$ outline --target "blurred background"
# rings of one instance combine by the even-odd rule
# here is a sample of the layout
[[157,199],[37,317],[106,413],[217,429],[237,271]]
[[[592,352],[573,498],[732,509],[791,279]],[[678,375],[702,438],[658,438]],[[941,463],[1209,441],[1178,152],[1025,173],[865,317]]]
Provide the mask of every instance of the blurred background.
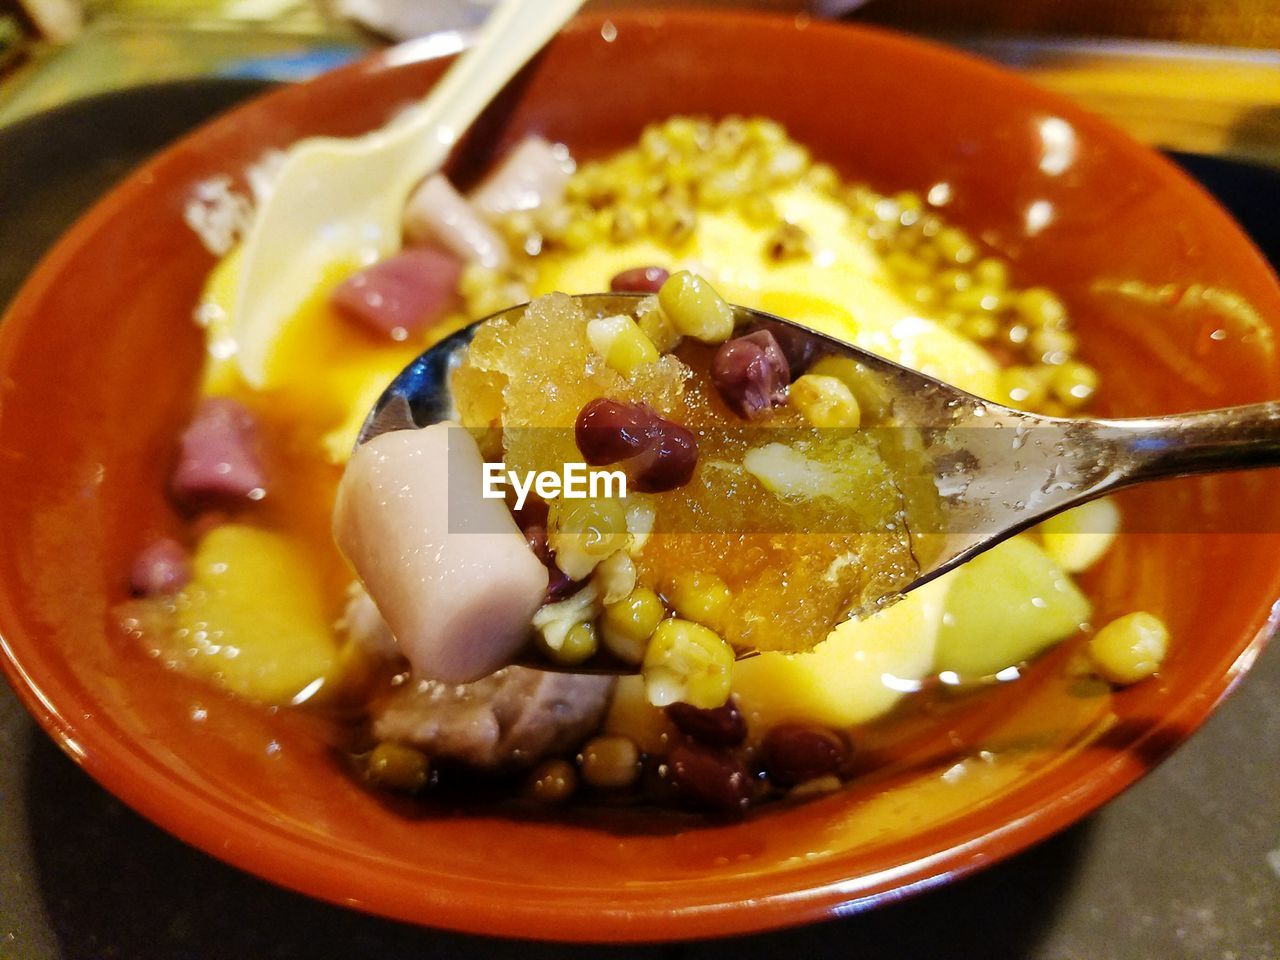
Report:
[[[1017,67],[1115,121],[1146,142],[1166,148],[1221,155],[1280,167],[1280,3],[1270,0],[928,0],[741,0],[731,5],[820,17],[839,17],[932,36]],[[0,0],[0,125],[86,95],[152,81],[204,76],[248,77],[271,80],[301,79],[351,59],[376,44],[430,33],[467,31],[481,19],[492,0]],[[636,4],[636,0],[593,0],[589,8],[598,10]],[[730,0],[684,0],[680,5],[725,6]]]

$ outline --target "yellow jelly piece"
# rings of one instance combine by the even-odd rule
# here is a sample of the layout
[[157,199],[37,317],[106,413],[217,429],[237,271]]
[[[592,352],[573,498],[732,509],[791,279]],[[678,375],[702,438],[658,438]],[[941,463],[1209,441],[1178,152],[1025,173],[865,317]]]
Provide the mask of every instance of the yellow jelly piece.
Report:
[[1055,562],[1069,573],[1078,573],[1090,567],[1104,556],[1113,543],[1120,527],[1120,511],[1113,501],[1103,498],[1085,504],[1043,521],[1038,528],[1044,549]]
[[937,667],[941,671],[953,671],[966,679],[988,676],[1029,659],[1079,630],[1092,613],[1089,601],[1058,564],[1030,538],[1021,535],[968,562],[955,573],[939,635]]
[[604,733],[624,735],[632,739],[642,752],[653,755],[665,755],[674,741],[675,729],[662,708],[654,706],[647,699],[643,678],[637,674],[618,678],[603,727]]
[[263,702],[284,704],[312,696],[333,679],[339,655],[322,591],[316,580],[308,552],[283,536],[243,525],[227,524],[211,530],[195,551],[192,582],[176,598],[176,627],[171,655],[189,669],[214,680],[238,694]]
[[761,730],[780,723],[797,722],[842,727],[868,722],[891,708],[903,694],[931,672],[937,635],[948,585],[946,577],[915,590],[897,603],[867,619],[842,623],[810,652],[796,654],[766,653],[736,663],[732,689],[752,729]]

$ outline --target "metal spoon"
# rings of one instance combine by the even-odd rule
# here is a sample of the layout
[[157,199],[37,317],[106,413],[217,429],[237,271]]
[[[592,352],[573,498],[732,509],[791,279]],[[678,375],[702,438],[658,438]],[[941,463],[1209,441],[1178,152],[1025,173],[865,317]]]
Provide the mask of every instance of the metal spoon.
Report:
[[239,369],[247,383],[260,388],[265,378],[266,359],[282,318],[293,315],[316,277],[332,264],[379,260],[399,248],[404,204],[414,184],[439,168],[458,139],[510,79],[571,17],[584,0],[502,0],[488,17],[472,46],[455,62],[425,100],[377,131],[355,138],[312,137],[292,145],[245,238],[234,316]]
[[[738,326],[763,325],[812,349],[814,358],[830,355],[849,358],[860,364],[868,386],[880,396],[888,418],[918,456],[915,461],[932,474],[941,512],[928,530],[916,530],[918,573],[882,584],[882,593],[853,615],[868,614],[1050,516],[1123,487],[1167,477],[1280,465],[1280,401],[1162,417],[1120,420],[1055,418],[1020,411],[997,404],[786,319],[736,306]],[[390,384],[364,422],[357,444],[390,430],[419,428],[454,416],[449,378],[483,319],[453,334],[419,356]],[[576,297],[589,317],[633,313],[640,294],[595,294]],[[521,305],[498,316],[516,316],[524,310]]]

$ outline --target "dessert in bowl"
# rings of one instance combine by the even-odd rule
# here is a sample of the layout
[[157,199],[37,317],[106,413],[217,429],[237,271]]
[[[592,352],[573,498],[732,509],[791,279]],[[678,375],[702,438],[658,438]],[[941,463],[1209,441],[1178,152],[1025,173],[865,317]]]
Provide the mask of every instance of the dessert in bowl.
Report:
[[[0,436],[13,468],[6,467],[2,630],[16,687],[88,770],[140,810],[201,847],[288,885],[418,922],[552,938],[656,938],[745,930],[821,916],[835,907],[960,871],[1041,837],[1113,795],[1198,722],[1256,652],[1274,596],[1268,502],[1257,475],[1176,482],[1119,499],[1125,532],[1080,582],[1096,626],[1138,609],[1159,615],[1173,637],[1158,676],[1114,694],[1072,666],[1088,637],[1077,636],[1035,660],[1018,680],[969,697],[936,690],[858,728],[852,748],[860,768],[840,789],[799,802],[762,804],[742,820],[708,819],[701,809],[612,802],[548,808],[449,791],[406,799],[364,789],[342,719],[321,705],[264,708],[257,700],[290,701],[343,658],[342,646],[285,648],[292,674],[228,668],[209,678],[117,627],[134,559],[155,540],[171,537],[196,548],[196,576],[242,554],[258,561],[235,575],[277,598],[275,614],[305,606],[305,592],[272,572],[316,563],[319,539],[282,556],[262,530],[295,516],[326,517],[341,463],[294,457],[295,497],[272,491],[231,518],[206,518],[199,530],[169,490],[180,441],[201,391],[218,392],[204,333],[189,321],[215,261],[182,218],[195,189],[221,174],[238,177],[265,152],[312,132],[352,133],[375,126],[427,87],[442,65],[401,56],[374,61],[252,104],[187,139],[114,192],[51,254],[4,322],[3,371],[9,382]],[[1099,373],[1095,411],[1136,415],[1247,402],[1275,394],[1269,316],[1276,315],[1276,283],[1228,218],[1168,164],[1066,104],[979,63],[888,35],[746,17],[664,15],[579,22],[479,126],[447,174],[466,189],[533,132],[584,161],[613,156],[671,117],[767,117],[812,155],[801,175],[865,186],[865,198],[895,202],[898,228],[908,205],[938,214],[975,259],[1004,265],[1006,291],[1048,290],[1068,314],[1081,361]],[[610,267],[572,259],[586,275],[538,281],[582,293],[661,253],[674,269],[686,256],[663,240],[660,249]],[[350,575],[335,555],[313,592],[340,606]],[[269,414],[300,403],[279,391],[257,409],[268,442],[285,432]],[[311,438],[342,454],[356,427],[337,417]],[[761,699],[778,724],[817,719],[791,715],[814,687],[801,681],[789,705]],[[403,341],[404,357],[385,360],[383,383],[421,346]],[[812,295],[808,311],[845,309],[853,304]],[[613,70],[631,78],[624,88],[601,86]],[[995,377],[1002,358],[972,363]],[[680,613],[674,593],[652,590]],[[854,699],[828,696],[831,712]],[[773,306],[798,320],[796,304]],[[313,335],[297,347],[324,349]]]

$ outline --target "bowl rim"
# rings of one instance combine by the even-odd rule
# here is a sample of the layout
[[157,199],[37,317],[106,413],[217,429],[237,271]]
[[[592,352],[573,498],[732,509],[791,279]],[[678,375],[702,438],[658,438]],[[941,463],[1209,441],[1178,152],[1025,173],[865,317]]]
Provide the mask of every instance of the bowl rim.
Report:
[[[58,705],[80,702],[73,686],[41,670],[40,657],[22,659],[9,637],[19,635],[18,616],[0,590],[0,666],[22,703],[56,744],[96,781],[148,820],[213,857],[295,891],[385,917],[479,934],[590,942],[653,942],[748,933],[829,918],[928,889],[1012,855],[1077,821],[1133,784],[1194,731],[1238,683],[1280,625],[1280,567],[1273,573],[1269,593],[1250,614],[1251,629],[1219,670],[1200,678],[1191,692],[1123,751],[1049,800],[1025,798],[993,830],[984,826],[981,812],[962,814],[947,827],[957,837],[926,855],[854,879],[840,873],[836,856],[787,874],[787,883],[749,899],[694,898],[680,907],[582,901],[565,904],[561,888],[542,892],[495,881],[449,876],[432,889],[382,872],[374,860],[347,859],[341,872],[333,870],[333,851],[317,838],[293,832],[233,804],[223,796],[174,777],[121,735],[109,717],[71,718]],[[645,26],[673,22],[692,29],[729,30],[736,25],[854,35],[910,58],[924,58],[953,70],[993,77],[1108,142],[1130,161],[1158,170],[1164,180],[1193,190],[1221,211],[1220,205],[1174,163],[1076,104],[982,59],[938,44],[878,28],[759,12],[714,10],[641,10],[580,15],[566,30],[575,34],[597,32],[606,24]],[[450,55],[420,39],[376,52],[304,84],[283,86],[253,97],[172,142],[112,188],[59,239],[22,286],[0,321],[0,365],[15,338],[3,336],[21,306],[55,283],[80,244],[123,205],[150,188],[154,170],[189,144],[265,102],[421,62],[445,59]],[[1248,241],[1259,271],[1272,275],[1263,255]]]

